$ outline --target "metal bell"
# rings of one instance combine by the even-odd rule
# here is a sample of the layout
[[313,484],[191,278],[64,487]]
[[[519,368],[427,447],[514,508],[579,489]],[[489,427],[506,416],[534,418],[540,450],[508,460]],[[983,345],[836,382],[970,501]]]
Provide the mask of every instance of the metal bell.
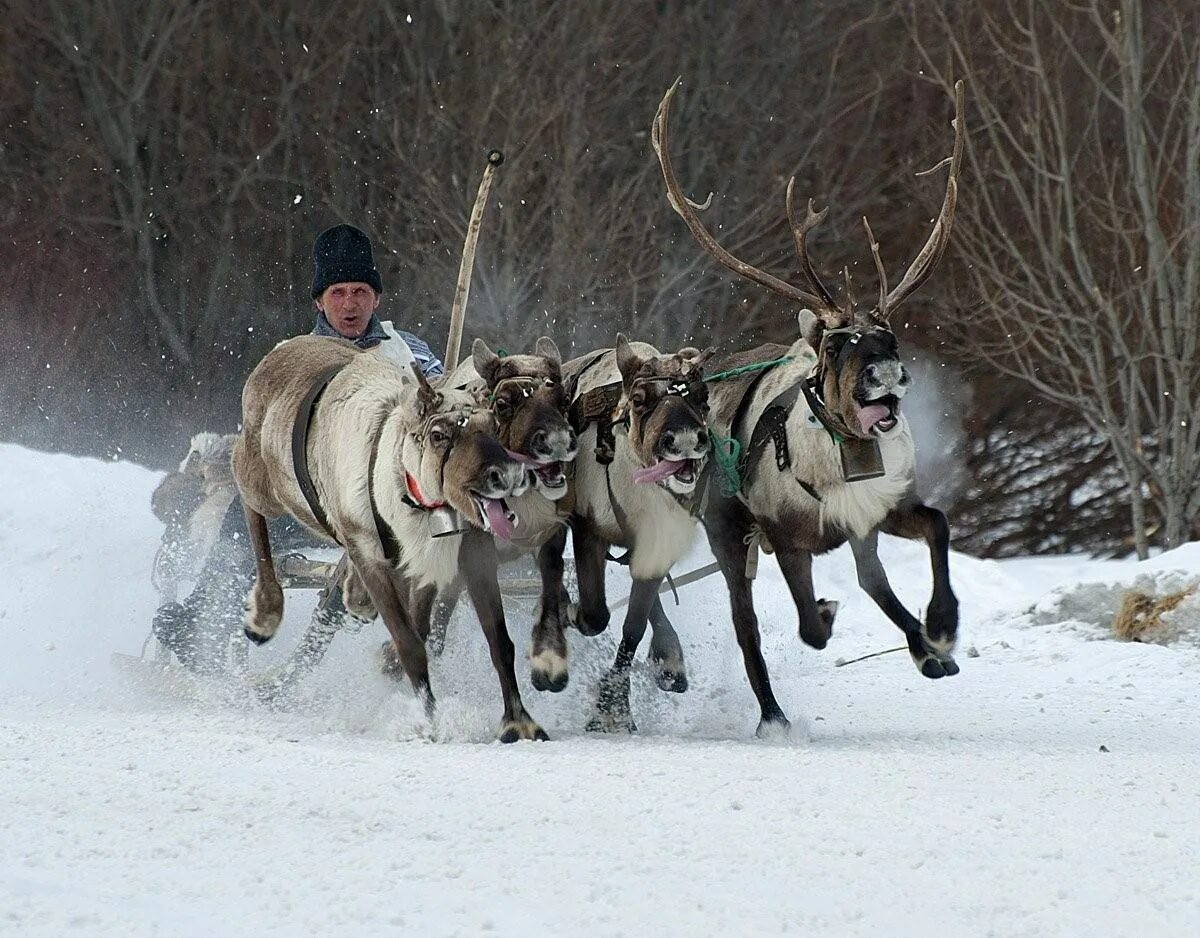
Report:
[[463,534],[467,529],[468,525],[459,513],[454,509],[448,506],[433,509],[429,512],[428,523],[429,531],[431,538],[437,538]]

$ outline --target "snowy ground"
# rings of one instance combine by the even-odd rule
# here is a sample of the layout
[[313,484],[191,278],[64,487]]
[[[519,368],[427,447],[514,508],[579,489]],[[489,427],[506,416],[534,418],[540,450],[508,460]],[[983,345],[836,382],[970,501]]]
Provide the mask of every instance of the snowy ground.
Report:
[[[899,635],[857,589],[848,553],[817,561],[819,590],[843,601],[834,641],[818,654],[797,640],[794,614],[773,561],[765,561],[756,592],[777,696],[802,731],[783,746],[752,739],[757,716],[717,580],[685,588],[672,615],[684,640],[693,686],[684,696],[667,696],[635,673],[636,738],[593,738],[581,732],[596,678],[610,658],[614,639],[572,637],[572,683],[564,695],[538,695],[521,675],[527,704],[555,741],[504,746],[491,742],[500,711],[497,686],[478,627],[460,615],[433,676],[441,710],[431,743],[409,697],[373,670],[381,627],[341,637],[291,713],[265,710],[234,687],[208,687],[199,696],[167,697],[133,686],[109,665],[111,651],[139,652],[155,602],[148,572],[160,530],[147,508],[156,475],[136,467],[0,448],[0,793],[0,934],[383,934],[808,935],[1200,935],[1200,654],[1193,647],[1117,643],[1094,624],[1054,620],[1053,588],[1091,578],[1130,580],[1137,568],[1070,558],[994,563],[955,555],[952,567],[964,617],[959,677],[933,683],[919,676],[904,654],[835,669],[834,661],[897,644]],[[927,559],[917,546],[889,540],[884,560],[903,599],[918,608],[928,592]],[[312,595],[296,592],[276,646],[254,651],[256,666],[275,660],[297,636]],[[1194,545],[1151,562],[1200,574],[1200,549]],[[514,641],[526,645],[525,615],[512,609]],[[613,597],[625,593],[619,572],[610,580]]]

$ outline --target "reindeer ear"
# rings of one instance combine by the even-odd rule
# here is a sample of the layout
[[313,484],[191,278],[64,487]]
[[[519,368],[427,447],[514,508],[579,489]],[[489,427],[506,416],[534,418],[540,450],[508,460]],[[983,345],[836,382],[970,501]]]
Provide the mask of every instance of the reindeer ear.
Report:
[[633,349],[627,338],[623,333],[618,333],[615,350],[617,367],[625,384],[629,385],[642,367],[643,361]]
[[798,315],[798,325],[802,336],[815,350],[818,346],[825,324],[819,316],[809,308],[803,308]]
[[689,357],[689,364],[693,370],[702,368],[705,363],[715,355],[716,351],[716,346],[711,346],[701,351],[697,350],[693,350],[694,354]]
[[549,336],[541,336],[535,344],[534,353],[551,361],[557,366],[561,367],[562,361],[561,355],[555,342]]
[[441,404],[441,395],[433,389],[424,373],[414,361],[410,366],[416,378],[418,384],[417,403],[418,416],[423,419],[431,414]]
[[497,354],[493,352],[483,339],[476,337],[472,346],[473,363],[477,372],[489,386],[493,385],[496,372],[501,360]]

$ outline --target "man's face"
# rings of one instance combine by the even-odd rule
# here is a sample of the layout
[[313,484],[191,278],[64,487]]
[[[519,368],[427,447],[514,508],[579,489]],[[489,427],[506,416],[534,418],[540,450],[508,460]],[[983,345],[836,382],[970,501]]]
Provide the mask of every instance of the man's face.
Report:
[[370,285],[360,282],[336,283],[328,287],[315,302],[317,308],[323,312],[331,326],[342,336],[348,339],[356,339],[364,333],[374,311],[379,305],[380,299]]

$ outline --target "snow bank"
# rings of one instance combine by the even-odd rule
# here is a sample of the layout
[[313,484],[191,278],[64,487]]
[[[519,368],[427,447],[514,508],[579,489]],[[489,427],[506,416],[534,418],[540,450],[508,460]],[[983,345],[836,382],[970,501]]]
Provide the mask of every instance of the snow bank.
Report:
[[[1200,835],[1196,651],[1096,640],[1060,601],[1081,580],[1124,582],[1197,563],[1196,545],[1141,567],[1065,558],[991,562],[955,554],[951,565],[964,616],[957,678],[928,682],[902,653],[836,669],[834,661],[899,644],[900,635],[859,591],[848,551],[838,551],[815,564],[819,593],[843,601],[830,647],[817,654],[799,643],[794,610],[773,560],[765,557],[756,588],[766,656],[780,703],[807,730],[776,746],[752,739],[757,717],[718,578],[684,588],[669,610],[683,641],[693,688],[682,696],[662,695],[640,667],[633,678],[638,737],[596,739],[581,732],[599,675],[612,658],[617,624],[596,640],[571,634],[571,684],[561,695],[537,694],[518,667],[525,702],[555,741],[504,747],[492,742],[500,711],[496,680],[477,623],[459,613],[432,677],[440,708],[433,746],[407,692],[377,674],[373,655],[384,635],[378,624],[339,639],[290,712],[267,711],[238,685],[209,685],[188,698],[152,695],[127,683],[108,663],[111,651],[139,652],[156,602],[148,574],[160,531],[147,506],[157,475],[134,466],[42,454],[0,444],[0,791],[0,929],[22,934],[386,933],[423,935],[538,934],[561,929],[596,935],[914,935],[948,927],[956,935],[1200,934],[1195,845]],[[919,609],[929,593],[928,557],[920,545],[884,539],[883,559],[901,599]],[[254,668],[267,667],[294,644],[311,608],[312,594],[291,593],[281,635],[253,655]],[[510,604],[510,629],[521,653],[528,647],[528,612]],[[625,595],[623,571],[609,578],[610,597]],[[683,569],[708,560],[699,546]]]

